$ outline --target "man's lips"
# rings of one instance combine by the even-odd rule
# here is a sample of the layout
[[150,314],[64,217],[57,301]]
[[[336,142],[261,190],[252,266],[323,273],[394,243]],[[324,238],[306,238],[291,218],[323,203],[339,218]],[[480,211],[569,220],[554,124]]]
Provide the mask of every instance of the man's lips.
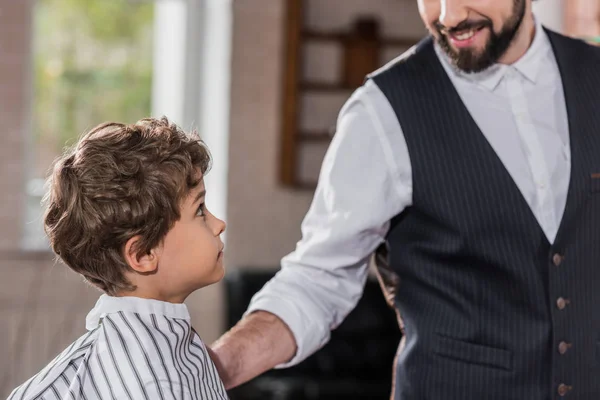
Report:
[[472,45],[477,38],[483,31],[484,25],[479,27],[475,27],[458,31],[454,31],[446,33],[446,34],[450,41],[454,46],[459,48],[468,47]]

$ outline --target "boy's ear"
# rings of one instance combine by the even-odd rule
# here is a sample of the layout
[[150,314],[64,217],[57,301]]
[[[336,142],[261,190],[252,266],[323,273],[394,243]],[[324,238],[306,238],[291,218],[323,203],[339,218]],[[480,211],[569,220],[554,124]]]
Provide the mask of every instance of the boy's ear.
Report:
[[155,272],[158,266],[158,258],[155,249],[152,249],[148,254],[139,254],[138,250],[141,237],[139,235],[131,238],[126,242],[124,250],[124,257],[129,266],[135,271],[142,274],[150,274]]

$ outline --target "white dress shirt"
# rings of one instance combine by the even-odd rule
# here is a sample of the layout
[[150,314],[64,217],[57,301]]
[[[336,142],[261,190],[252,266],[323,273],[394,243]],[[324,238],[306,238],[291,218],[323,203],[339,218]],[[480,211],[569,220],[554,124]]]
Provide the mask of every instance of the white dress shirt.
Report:
[[[293,359],[279,368],[297,364],[327,343],[331,330],[337,327],[360,299],[368,273],[368,258],[385,239],[392,218],[412,204],[412,177],[410,157],[401,127],[386,97],[371,80],[352,95],[339,114],[336,133],[325,157],[312,204],[302,224],[302,238],[293,252],[282,259],[280,271],[253,299],[247,311],[264,310],[276,314],[289,326],[297,342],[298,350]],[[567,114],[560,75],[550,42],[540,23],[536,21],[536,31],[532,44],[524,56],[512,65],[496,65],[481,73],[466,74],[454,69],[436,45],[437,55],[470,113],[514,180],[550,242],[554,241],[565,206],[570,174],[570,153]]]
[[134,399],[205,400],[222,400],[228,398],[223,385],[202,341],[190,324],[190,316],[186,305],[131,297],[113,297],[102,295],[86,320],[86,327],[89,331],[56,357],[46,368],[13,391],[8,400],[44,399],[49,400]]

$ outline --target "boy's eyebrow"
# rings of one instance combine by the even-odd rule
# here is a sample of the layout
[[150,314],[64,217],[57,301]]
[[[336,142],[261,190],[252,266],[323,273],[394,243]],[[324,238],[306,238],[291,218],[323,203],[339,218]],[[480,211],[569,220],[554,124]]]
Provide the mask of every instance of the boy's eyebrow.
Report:
[[206,193],[206,190],[204,189],[197,194],[192,204],[194,204],[198,202],[201,198],[205,197]]

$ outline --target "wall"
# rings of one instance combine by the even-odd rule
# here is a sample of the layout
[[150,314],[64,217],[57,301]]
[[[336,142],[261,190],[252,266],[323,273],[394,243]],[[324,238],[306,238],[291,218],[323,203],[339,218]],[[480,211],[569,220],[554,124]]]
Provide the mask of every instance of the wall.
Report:
[[[300,225],[312,199],[312,193],[307,191],[296,191],[280,187],[278,180],[279,134],[280,136],[283,66],[285,1],[259,0],[235,0],[234,5],[234,24],[229,168],[228,209],[227,264],[232,267],[258,266],[263,267],[278,267],[280,258],[292,250],[301,236]],[[375,8],[383,12],[383,31],[390,35],[403,34],[412,37],[417,37],[424,32],[414,0],[339,0],[317,1],[311,0],[308,18],[314,26],[344,27],[350,19],[349,8],[369,9]]]
[[12,389],[23,382],[39,370],[69,344],[85,331],[85,317],[98,296],[98,292],[82,283],[80,278],[59,264],[55,266],[49,254],[9,255],[3,253],[0,262],[0,269],[3,275],[0,281],[0,398],[6,398]]
[[598,38],[600,35],[600,3],[596,0],[571,0],[565,4],[566,11],[564,29],[567,34],[580,37],[593,38],[593,37]]
[[21,164],[25,146],[24,138],[26,115],[24,108],[28,94],[28,87],[27,80],[29,71],[28,66],[30,42],[30,10],[27,1],[0,0],[0,116],[2,137],[3,141],[0,147],[0,186],[3,192],[0,201],[0,251],[6,251],[18,247],[21,229],[20,218],[24,196],[24,171]]
[[[0,269],[2,276],[0,285],[0,397],[7,395],[8,388],[25,378],[23,365],[40,365],[39,361],[46,360],[44,350],[33,344],[45,342],[44,334],[49,321],[40,317],[37,313],[31,311],[31,291],[41,287],[40,275],[38,271],[51,264],[49,257],[41,255],[24,255],[18,253],[23,214],[25,171],[24,165],[27,125],[27,103],[29,96],[29,54],[31,35],[30,5],[28,1],[0,0],[0,114],[2,142],[0,149],[0,185],[2,192],[0,199]],[[34,320],[38,323],[37,330],[33,331],[28,328]],[[33,333],[42,337],[35,340],[29,335]],[[62,336],[58,332],[55,338],[60,341]]]
[[[562,32],[564,27],[564,9],[567,2],[563,2],[563,0],[538,0],[533,2],[533,10],[535,14],[545,26],[558,32]],[[573,3],[571,0],[567,3]]]

